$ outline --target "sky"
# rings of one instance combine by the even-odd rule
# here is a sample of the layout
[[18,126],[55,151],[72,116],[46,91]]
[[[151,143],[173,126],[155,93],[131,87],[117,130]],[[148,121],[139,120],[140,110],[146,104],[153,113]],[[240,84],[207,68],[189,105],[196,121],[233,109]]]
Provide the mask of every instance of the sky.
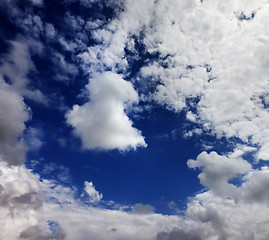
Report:
[[269,236],[269,67],[269,14],[269,0],[261,0],[56,0],[0,0],[0,239],[49,240],[205,240],[267,240]]

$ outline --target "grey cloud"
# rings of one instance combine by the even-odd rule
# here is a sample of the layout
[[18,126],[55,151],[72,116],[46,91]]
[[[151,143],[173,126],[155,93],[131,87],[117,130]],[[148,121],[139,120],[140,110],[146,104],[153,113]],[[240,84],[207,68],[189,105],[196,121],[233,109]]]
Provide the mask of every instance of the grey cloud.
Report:
[[55,74],[54,78],[59,81],[64,81],[67,83],[72,80],[73,80],[76,75],[78,74],[78,70],[76,66],[74,64],[68,63],[63,55],[59,53],[55,53],[54,56],[53,63],[54,61],[54,68]]
[[202,240],[204,239],[198,231],[196,232],[187,232],[183,230],[176,228],[175,228],[170,232],[161,232],[157,234],[156,240]]
[[46,99],[44,95],[38,89],[34,90],[28,89],[29,80],[27,75],[31,71],[35,71],[35,66],[31,58],[30,47],[35,53],[40,54],[42,51],[42,44],[33,40],[29,40],[19,36],[16,40],[10,42],[11,49],[9,53],[2,56],[1,60],[2,64],[0,67],[0,73],[2,77],[4,77],[13,89],[22,96],[27,97],[35,101],[42,103],[46,103]]
[[[15,210],[16,211],[26,209],[31,209],[35,210],[41,207],[43,203],[43,195],[38,184],[37,180],[33,178],[29,173],[20,167],[17,167],[17,172],[15,176],[14,173],[10,173],[10,170],[2,165],[2,172],[5,171],[0,177],[2,185],[0,185],[0,207],[8,208],[13,216]],[[7,174],[11,174],[11,176],[7,176]],[[6,179],[10,178],[10,180]]]
[[196,160],[188,160],[188,166],[191,168],[202,168],[202,173],[198,176],[200,180],[201,184],[212,189],[216,193],[222,196],[238,198],[239,196],[239,190],[235,185],[228,183],[228,181],[239,174],[243,174],[247,172],[251,169],[251,164],[245,160],[241,158],[231,158],[224,156],[219,156],[216,152],[212,152],[208,154],[206,152],[202,152],[197,158]]
[[242,185],[241,190],[243,193],[243,200],[249,203],[260,203],[258,202],[268,203],[269,195],[269,168],[267,167],[263,167],[262,169],[258,170],[254,170],[250,172],[246,175],[244,179],[245,181]]
[[132,212],[136,214],[149,214],[154,213],[155,209],[154,207],[148,204],[144,204],[139,203],[135,204],[132,208]]
[[52,232],[42,231],[39,226],[32,226],[20,233],[20,239],[29,240],[60,240],[65,239],[65,233],[60,230],[59,229],[56,233]]
[[25,154],[27,150],[27,146],[21,137],[25,128],[25,122],[30,119],[30,114],[29,110],[23,101],[22,97],[15,92],[4,82],[0,78],[0,87],[1,85],[0,94],[0,109],[1,113],[0,120],[0,150],[3,157],[6,162],[10,165],[17,165],[22,163],[25,159]]

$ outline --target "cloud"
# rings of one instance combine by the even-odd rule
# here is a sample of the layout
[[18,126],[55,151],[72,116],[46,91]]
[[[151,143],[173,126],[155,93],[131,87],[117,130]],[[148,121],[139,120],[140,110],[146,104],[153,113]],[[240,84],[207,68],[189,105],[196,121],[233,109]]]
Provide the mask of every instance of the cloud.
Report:
[[87,86],[90,94],[90,101],[81,106],[74,105],[72,110],[66,114],[67,121],[74,129],[74,133],[82,139],[83,148],[88,149],[95,149],[97,148],[107,150],[113,149],[126,150],[131,148],[136,149],[137,146],[147,146],[141,134],[142,133],[132,126],[133,124],[126,114],[126,110],[134,103],[138,103],[138,96],[131,83],[123,80],[121,76],[111,72],[106,72],[93,78]]
[[[0,179],[1,183],[0,200],[0,214],[6,220],[0,227],[0,239],[12,240],[18,238],[23,239],[65,239],[69,240],[78,238],[87,240],[90,235],[92,240],[102,240],[109,239],[113,240],[134,239],[149,240],[153,238],[159,230],[169,229],[171,225],[177,224],[179,217],[175,216],[166,216],[159,214],[138,214],[128,213],[121,210],[112,210],[90,206],[81,199],[75,198],[75,190],[58,184],[53,181],[41,179],[23,166],[9,167],[1,161],[0,164],[1,174]],[[86,189],[91,197],[97,198],[96,191],[90,183],[86,181]]]
[[43,132],[39,129],[31,127],[29,127],[28,129],[27,127],[26,133],[24,135],[24,140],[26,141],[27,145],[28,146],[30,151],[37,151],[41,148],[43,144],[42,140],[41,140],[43,136]]
[[230,158],[223,156],[218,155],[216,152],[207,153],[203,152],[199,154],[196,160],[188,160],[187,164],[191,168],[202,168],[202,173],[198,176],[201,182],[204,186],[208,187],[216,193],[222,196],[226,197],[231,196],[236,198],[238,193],[238,189],[232,184],[228,183],[228,179],[229,180],[235,177],[239,174],[243,174],[248,172],[251,168],[251,164],[245,160],[241,158]]
[[71,80],[73,80],[76,75],[77,77],[78,71],[78,69],[72,64],[67,62],[63,55],[57,52],[54,55],[54,60],[53,58],[54,66],[54,70],[55,74],[54,78],[59,81],[63,81],[68,82]]
[[[190,120],[201,125],[204,130],[214,134],[220,138],[224,136],[228,138],[235,137],[250,145],[257,145],[262,148],[257,157],[264,160],[268,159],[268,152],[264,146],[268,141],[267,120],[268,114],[265,96],[268,92],[268,83],[267,79],[268,71],[266,65],[268,58],[265,53],[268,47],[267,40],[268,31],[265,26],[268,21],[266,14],[269,6],[266,1],[259,2],[253,1],[246,2],[238,1],[230,2],[225,6],[221,3],[208,0],[201,3],[197,1],[180,1],[180,3],[157,1],[153,5],[145,4],[144,6],[151,14],[146,17],[151,19],[139,18],[144,24],[141,30],[144,36],[138,38],[144,45],[144,49],[154,57],[148,59],[142,67],[136,81],[151,81],[152,94],[146,93],[144,98],[150,101],[155,101],[173,111],[191,110],[188,114],[189,118],[193,114]],[[238,14],[243,13],[248,17],[254,10],[255,14],[251,21],[238,21]],[[126,15],[120,16],[124,18],[128,14],[135,15],[135,8],[129,9],[127,4]],[[195,104],[191,103],[194,98]]]
[[0,140],[0,151],[2,155],[4,160],[10,165],[17,165],[22,163],[25,159],[25,154],[27,150],[27,147],[22,137],[23,136],[23,132],[26,128],[25,126],[25,122],[30,119],[31,114],[29,108],[25,104],[22,97],[12,90],[13,89],[0,78]]
[[194,233],[190,232],[184,232],[186,231],[179,229],[175,228],[170,232],[161,232],[157,234],[157,236],[156,240],[202,240],[201,233],[198,232]]
[[269,169],[266,165],[259,170],[260,169],[258,169],[250,171],[244,178],[244,183],[243,183],[241,188],[243,192],[244,200],[245,202],[252,203],[259,203],[259,202],[263,203],[267,203],[267,200],[269,196],[269,192],[268,188],[269,184]]
[[101,194],[97,191],[96,190],[92,182],[89,182],[85,181],[84,183],[85,187],[84,189],[85,191],[88,195],[90,199],[89,200],[90,203],[97,203],[101,200],[103,196],[101,192]]
[[31,58],[30,49],[31,47],[34,52],[39,54],[42,50],[42,46],[40,42],[37,42],[33,40],[27,40],[20,36],[15,40],[10,42],[11,49],[9,53],[5,55],[2,55],[1,61],[2,65],[0,67],[0,73],[3,79],[9,83],[10,87],[14,89],[20,95],[41,103],[46,103],[47,100],[40,90],[36,89],[37,90],[29,90],[29,82],[28,75],[30,71],[35,71],[35,66]]
[[34,5],[41,6],[43,5],[43,0],[31,0],[31,1]]
[[[135,214],[118,210],[112,210],[90,206],[84,203],[82,199],[75,199],[74,190],[45,179],[41,180],[23,166],[9,167],[1,162],[1,168],[0,214],[5,217],[5,224],[0,225],[0,238],[11,240],[18,236],[22,239],[65,239],[70,240],[75,238],[86,239],[90,236],[94,240],[103,240],[108,239],[115,240],[134,239],[148,240],[156,238],[156,240],[199,239],[227,239],[231,240],[244,239],[265,239],[269,234],[267,225],[269,213],[269,209],[267,201],[267,192],[263,197],[259,194],[266,190],[268,174],[268,169],[251,171],[245,175],[244,183],[241,187],[245,193],[252,191],[252,195],[245,195],[249,201],[235,201],[215,194],[210,190],[199,194],[189,199],[185,216],[169,216],[147,212],[147,214]],[[139,210],[150,209],[149,205],[138,204],[133,206]],[[90,194],[95,190],[88,181],[85,187],[91,189]],[[216,161],[226,161],[227,159],[219,159],[213,154],[206,157],[215,157]],[[256,188],[263,185],[263,188]]]
[[65,234],[61,231],[53,232],[50,231],[50,232],[41,231],[43,230],[38,227],[39,226],[31,226],[19,234],[20,239],[31,240],[37,240],[35,239],[42,240],[49,240],[53,239],[56,240],[60,240],[65,238]]
[[132,208],[132,212],[138,214],[147,214],[154,213],[155,209],[154,207],[148,204],[144,204],[139,203],[135,204]]
[[[23,101],[23,96],[43,102],[45,97],[37,90],[29,90],[28,73],[36,70],[30,54],[34,46],[41,51],[41,45],[20,37],[10,42],[10,51],[1,57],[0,120],[1,166],[0,177],[0,214],[5,220],[0,227],[0,238],[10,240],[18,238],[27,239],[86,239],[101,240],[106,239],[117,240],[134,239],[147,240],[151,239],[164,240],[187,239],[227,239],[231,240],[244,239],[268,239],[269,234],[268,227],[269,216],[268,197],[269,174],[268,167],[256,168],[242,158],[245,153],[258,150],[257,159],[269,160],[268,143],[269,135],[268,126],[268,6],[267,1],[252,1],[238,0],[225,2],[209,0],[201,1],[161,1],[132,1],[126,0],[123,11],[114,19],[103,25],[101,19],[86,23],[96,44],[86,49],[84,27],[85,21],[68,13],[64,20],[73,32],[79,31],[71,41],[59,34],[52,24],[44,24],[41,17],[32,15],[24,15],[14,8],[11,15],[18,18],[25,16],[21,29],[37,38],[44,29],[48,40],[57,39],[64,49],[82,61],[84,71],[94,77],[86,87],[89,92],[90,101],[80,106],[76,105],[66,114],[67,122],[74,128],[74,132],[82,141],[83,149],[117,149],[124,150],[147,145],[140,131],[136,129],[127,114],[133,103],[138,103],[139,98],[131,83],[124,80],[131,71],[126,47],[138,59],[147,58],[137,77],[130,81],[135,82],[148,81],[153,90],[140,98],[155,102],[175,112],[186,110],[188,120],[200,126],[185,135],[200,134],[202,129],[219,137],[238,138],[242,143],[242,148],[236,147],[232,153],[221,155],[214,152],[209,153],[203,152],[196,159],[188,161],[189,168],[200,168],[199,180],[208,189],[188,199],[185,216],[169,216],[153,213],[150,205],[135,204],[132,208],[133,212],[94,207],[75,197],[77,189],[60,185],[56,181],[41,179],[22,165],[27,148],[24,141],[25,122],[30,118],[30,113]],[[76,76],[77,70],[65,60],[62,54],[54,54],[62,70]],[[90,182],[85,182],[85,190],[93,203],[100,201],[101,195]],[[143,56],[139,56],[136,45],[143,46]],[[45,170],[52,173],[56,167],[50,164]],[[80,1],[89,7],[94,1]],[[76,48],[83,52],[78,55],[74,55]],[[52,222],[59,224],[59,228],[50,226]],[[29,131],[35,137],[35,132],[30,127]],[[251,20],[243,19],[251,16]],[[7,0],[3,5],[8,5]],[[114,72],[124,73],[119,75]]]

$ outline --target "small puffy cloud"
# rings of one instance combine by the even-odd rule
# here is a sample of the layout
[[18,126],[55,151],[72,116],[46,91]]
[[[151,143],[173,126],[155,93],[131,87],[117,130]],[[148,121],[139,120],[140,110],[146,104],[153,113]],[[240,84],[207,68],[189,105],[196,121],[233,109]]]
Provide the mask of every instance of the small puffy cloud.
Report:
[[251,164],[245,160],[241,158],[227,158],[229,157],[219,155],[215,152],[208,153],[204,152],[200,153],[196,160],[188,160],[188,166],[191,168],[202,168],[202,173],[198,175],[200,181],[204,186],[208,187],[216,193],[222,196],[230,196],[237,197],[238,189],[232,184],[228,183],[228,179],[229,180],[235,177],[239,174],[243,174],[247,172],[251,169]]
[[90,93],[90,101],[81,106],[74,105],[72,110],[66,114],[67,121],[74,129],[74,133],[82,139],[82,144],[84,149],[101,149],[108,150],[112,149],[127,150],[131,148],[135,149],[139,146],[147,146],[140,131],[133,127],[133,123],[126,114],[126,110],[134,103],[138,103],[138,95],[130,82],[123,80],[121,76],[111,72],[107,72],[97,76],[91,80],[87,87]]
[[89,182],[85,181],[84,183],[85,187],[84,189],[87,194],[88,194],[89,198],[89,202],[93,203],[97,203],[101,200],[103,196],[101,192],[100,194],[95,188],[92,182]]

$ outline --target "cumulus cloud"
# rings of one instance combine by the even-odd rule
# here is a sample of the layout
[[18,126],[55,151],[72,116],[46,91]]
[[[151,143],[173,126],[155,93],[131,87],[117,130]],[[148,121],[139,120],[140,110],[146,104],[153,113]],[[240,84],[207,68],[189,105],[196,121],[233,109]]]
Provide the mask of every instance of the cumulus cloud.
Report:
[[269,184],[269,169],[266,165],[260,169],[250,171],[244,178],[244,182],[242,185],[242,189],[244,197],[244,200],[249,203],[257,203],[259,202],[268,203],[267,198],[268,200],[269,194],[268,188]]
[[[144,99],[153,100],[170,109],[176,111],[192,108],[188,115],[190,120],[201,125],[204,130],[213,133],[218,137],[224,136],[228,138],[236,137],[250,145],[258,145],[261,149],[257,157],[264,160],[268,159],[268,148],[264,146],[268,141],[267,121],[268,115],[266,100],[268,89],[266,62],[269,60],[265,53],[268,47],[267,40],[268,31],[266,28],[268,5],[266,1],[231,1],[225,6],[219,2],[209,1],[181,1],[177,3],[170,1],[158,1],[154,3],[150,1],[143,5],[148,16],[139,18],[140,22],[135,24],[136,31],[127,20],[135,16],[135,8],[129,8],[131,2],[127,1],[126,8],[126,14],[121,14],[122,22],[126,21],[125,29],[132,33],[143,32],[142,37],[137,37],[144,45],[147,52],[153,55],[140,70],[138,81],[151,81],[152,94],[146,93]],[[251,15],[251,21],[238,19],[238,15],[243,14],[247,16]]]
[[218,194],[225,197],[230,196],[237,197],[237,188],[233,184],[229,184],[228,181],[234,177],[239,174],[243,174],[247,172],[251,169],[251,164],[241,158],[229,158],[225,156],[221,156],[214,152],[209,153],[203,152],[194,160],[188,160],[188,166],[191,168],[202,168],[202,173],[198,176],[200,180],[201,184],[211,189]]
[[[0,214],[5,217],[5,224],[0,227],[0,237],[9,240],[18,238],[25,239],[87,239],[89,235],[94,240],[101,240],[110,239],[115,240],[134,239],[148,240],[156,238],[156,240],[199,239],[229,239],[233,240],[240,239],[265,239],[269,234],[267,226],[269,211],[266,194],[261,196],[268,182],[268,169],[256,170],[246,174],[245,182],[241,187],[248,201],[236,201],[214,194],[211,190],[201,193],[189,199],[185,217],[169,216],[147,212],[147,214],[136,214],[125,212],[121,210],[112,210],[85,205],[81,200],[75,198],[74,191],[68,188],[47,180],[41,180],[23,166],[11,168],[1,162],[1,169]],[[135,208],[142,210],[149,209],[148,205],[136,204]],[[90,195],[96,191],[88,181],[85,188],[90,190]],[[227,159],[217,160],[215,161],[226,161]],[[256,188],[262,185],[264,189]],[[252,192],[252,196],[247,194]]]
[[99,193],[95,188],[92,182],[87,182],[86,180],[84,183],[85,187],[84,189],[85,191],[88,195],[90,199],[89,198],[89,202],[94,203],[98,203],[102,198],[103,197],[102,193]]
[[[233,153],[221,156],[215,152],[208,153],[203,152],[194,160],[188,160],[188,167],[201,169],[199,176],[201,184],[208,188],[205,192],[197,194],[188,200],[185,217],[169,216],[152,213],[153,209],[150,205],[135,204],[132,208],[132,213],[116,210],[103,209],[83,204],[83,200],[75,198],[75,190],[58,184],[54,181],[41,179],[22,166],[27,148],[23,139],[26,121],[30,118],[30,114],[23,101],[23,96],[43,102],[43,95],[38,91],[28,90],[28,73],[35,70],[30,52],[29,41],[22,38],[10,41],[10,51],[1,57],[0,120],[0,149],[1,153],[0,190],[0,214],[5,220],[0,227],[0,238],[9,240],[18,239],[89,239],[98,240],[109,239],[113,240],[138,239],[142,240],[211,239],[224,239],[235,240],[240,239],[257,240],[268,239],[269,234],[268,227],[269,215],[268,198],[269,174],[268,167],[252,169],[252,165],[242,158],[244,153],[258,150],[257,159],[269,160],[268,141],[269,137],[268,108],[268,7],[267,1],[244,0],[226,1],[171,1],[154,0],[133,1],[125,0],[124,9],[119,16],[103,26],[100,20],[85,23],[83,19],[67,14],[64,20],[72,31],[82,31],[73,42],[60,35],[58,40],[64,49],[73,53],[77,47],[81,52],[77,57],[82,60],[83,70],[93,76],[86,88],[89,93],[90,101],[81,106],[75,105],[66,115],[67,121],[74,129],[74,133],[82,139],[83,149],[117,149],[124,150],[147,145],[140,131],[136,129],[127,114],[133,103],[138,103],[139,98],[131,83],[123,80],[128,73],[128,60],[126,49],[135,55],[135,60],[142,58],[136,50],[136,44],[140,44],[149,57],[133,82],[148,81],[153,90],[140,98],[150,101],[154,101],[176,112],[186,110],[188,120],[198,124],[199,128],[193,130],[185,135],[201,134],[201,129],[220,137],[236,137],[242,141],[244,147],[235,149]],[[43,24],[41,17],[31,15],[27,15],[22,28],[37,37],[45,29],[46,37],[52,41],[58,33],[52,24]],[[62,70],[76,76],[78,70],[67,62],[62,54],[54,55]],[[91,182],[85,182],[85,190],[92,203],[100,201],[102,196],[95,188]],[[85,44],[84,23],[88,26],[96,44],[86,49]],[[52,221],[59,224],[59,228],[50,226]],[[31,136],[35,137],[35,131],[30,129]],[[40,0],[33,0],[32,3],[41,4]],[[81,1],[85,5],[90,6],[89,1]],[[35,42],[37,49],[41,49],[41,45]],[[118,71],[123,72],[122,76],[114,73]],[[233,179],[238,180],[237,184],[233,183]],[[42,144],[37,142],[36,148]],[[7,0],[3,5],[8,5]]]
[[123,80],[121,76],[111,72],[106,72],[93,78],[87,86],[90,94],[90,101],[81,106],[74,105],[72,110],[66,114],[67,122],[74,127],[74,133],[82,139],[83,148],[88,149],[94,149],[98,148],[107,150],[114,149],[126,150],[132,148],[134,149],[138,146],[146,146],[144,139],[141,135],[141,132],[132,126],[133,124],[126,114],[126,112],[132,103],[138,103],[138,96],[131,83]]
[[[102,240],[109,239],[116,240],[133,239],[150,240],[161,230],[170,229],[170,225],[176,225],[180,218],[176,216],[166,216],[159,214],[138,214],[128,213],[121,210],[112,210],[90,206],[81,199],[75,198],[74,190],[64,186],[60,185],[53,181],[41,179],[23,166],[9,167],[1,161],[0,164],[1,174],[0,179],[1,183],[0,196],[0,215],[5,219],[4,223],[0,225],[0,238],[8,240],[18,239],[65,239],[70,240],[78,238],[87,240],[90,235],[93,240]],[[92,184],[86,182],[85,189],[91,197],[97,198],[101,194],[97,194]]]

